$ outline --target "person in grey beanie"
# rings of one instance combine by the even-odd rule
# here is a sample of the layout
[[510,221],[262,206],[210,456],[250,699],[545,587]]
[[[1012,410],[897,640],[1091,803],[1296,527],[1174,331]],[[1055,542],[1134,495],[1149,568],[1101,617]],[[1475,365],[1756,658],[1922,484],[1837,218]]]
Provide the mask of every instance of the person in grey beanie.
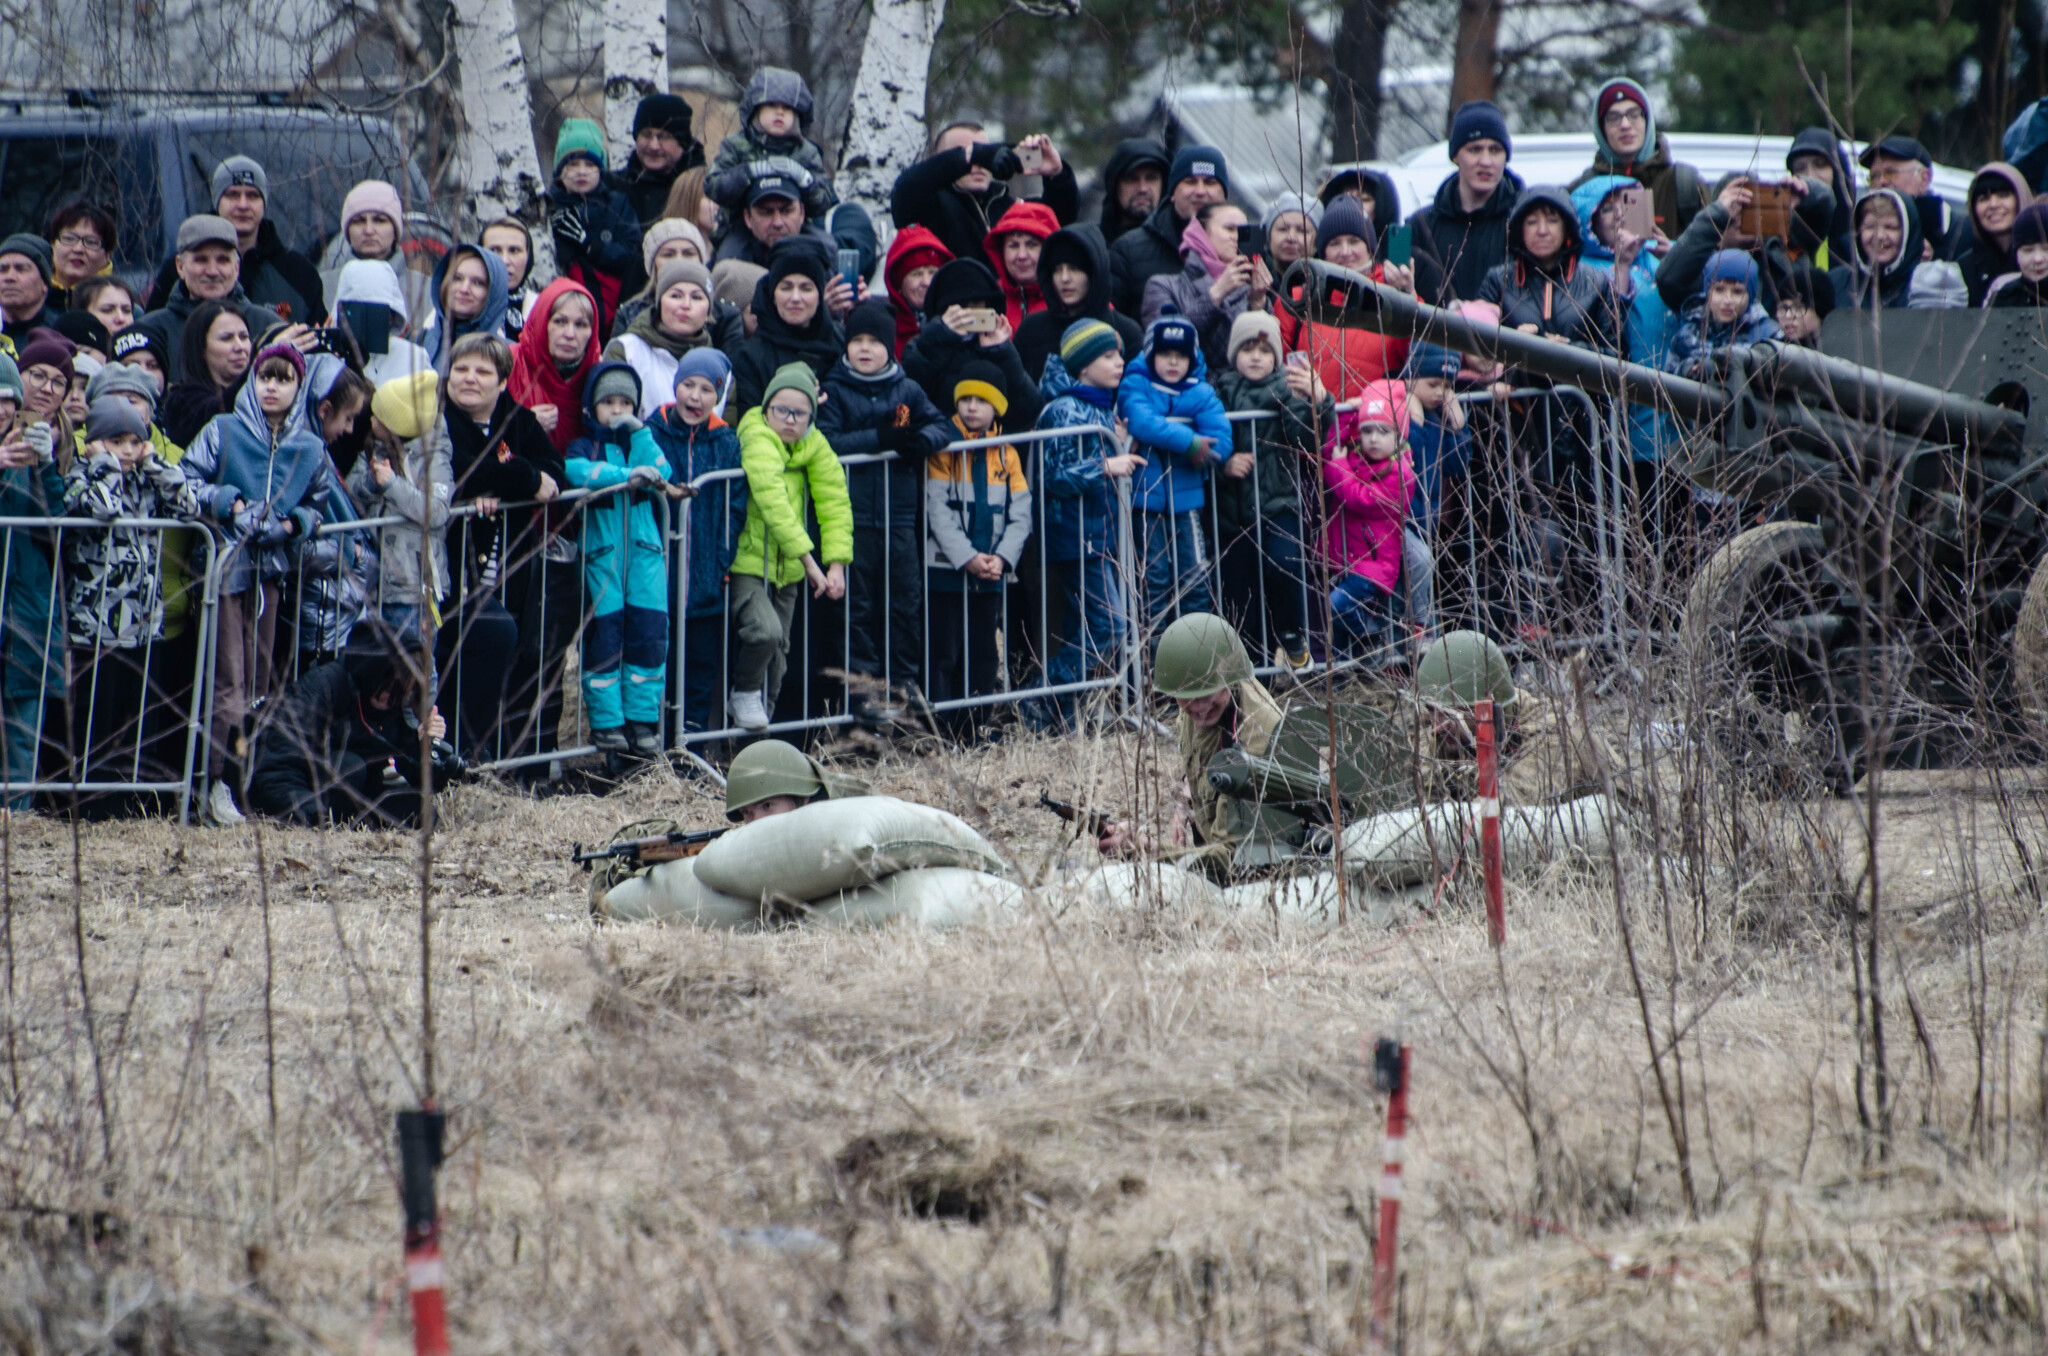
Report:
[[0,241],[0,332],[18,347],[32,329],[54,326],[58,314],[50,305],[50,282],[53,266],[50,246],[41,237],[28,233],[17,233]]
[[[311,259],[287,247],[276,223],[269,216],[270,185],[265,167],[248,156],[234,155],[219,163],[210,179],[215,213],[236,229],[242,289],[250,302],[270,308],[286,321],[315,325],[325,324],[328,314],[318,269]],[[174,256],[161,266],[151,293],[154,298],[166,298],[178,280]]]

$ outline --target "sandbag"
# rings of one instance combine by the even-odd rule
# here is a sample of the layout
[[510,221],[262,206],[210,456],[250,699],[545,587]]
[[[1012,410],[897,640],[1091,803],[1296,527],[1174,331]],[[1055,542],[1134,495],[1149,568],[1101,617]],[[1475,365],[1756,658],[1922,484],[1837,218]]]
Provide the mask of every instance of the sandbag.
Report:
[[[1458,859],[1462,843],[1465,855],[1477,861],[1477,804],[1450,802],[1383,813],[1360,820],[1345,830],[1341,855],[1347,869],[1372,885],[1396,889],[1430,880],[1434,871]],[[1502,806],[1500,818],[1503,866],[1508,871],[1527,870],[1574,851],[1606,860],[1612,836],[1621,827],[1611,804],[1604,795],[1594,795],[1554,806]],[[1433,862],[1430,846],[1432,834],[1438,851]]]
[[779,899],[807,902],[862,888],[907,869],[949,867],[1002,875],[1009,870],[992,845],[962,819],[941,810],[881,795],[821,801],[734,828],[711,844],[696,858],[696,878],[711,889],[748,900]]
[[763,913],[756,902],[710,889],[695,875],[696,858],[659,863],[646,872],[620,881],[592,898],[593,915],[613,921],[662,921],[735,931],[754,931],[763,927]]
[[900,870],[873,884],[812,902],[807,909],[794,911],[800,925],[825,929],[853,929],[879,927],[899,919],[928,928],[949,928],[1010,913],[1021,903],[1024,892],[1019,885],[995,875],[962,868],[932,867]]
[[1222,906],[1222,891],[1205,877],[1167,863],[1105,863],[1068,876],[1054,886],[1075,901],[1089,906],[1129,910],[1162,906],[1177,909],[1214,909]]

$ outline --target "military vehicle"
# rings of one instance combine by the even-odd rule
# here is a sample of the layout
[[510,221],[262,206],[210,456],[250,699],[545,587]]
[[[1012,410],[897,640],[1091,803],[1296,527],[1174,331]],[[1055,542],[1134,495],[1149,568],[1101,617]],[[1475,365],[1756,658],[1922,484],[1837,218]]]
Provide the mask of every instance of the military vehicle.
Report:
[[1691,423],[1680,463],[1696,484],[1752,506],[1763,519],[1720,547],[1692,580],[1679,633],[1688,725],[1706,735],[1711,749],[1761,782],[1790,792],[1818,781],[1843,791],[1879,752],[1887,765],[1956,762],[2043,732],[2048,709],[2048,515],[2048,368],[2043,311],[1838,310],[1827,318],[1818,352],[1782,342],[1733,347],[1715,359],[1714,381],[1691,380],[1438,308],[1346,269],[1306,260],[1291,267],[1279,290],[1285,305],[1318,323],[1423,339],[1598,395],[1661,409]]

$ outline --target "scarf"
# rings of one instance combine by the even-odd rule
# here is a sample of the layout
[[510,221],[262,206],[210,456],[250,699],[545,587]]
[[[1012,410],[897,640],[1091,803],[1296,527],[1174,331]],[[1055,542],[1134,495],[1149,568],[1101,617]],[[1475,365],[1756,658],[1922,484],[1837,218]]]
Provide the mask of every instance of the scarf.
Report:
[[547,437],[556,451],[565,455],[570,444],[583,435],[582,386],[599,357],[598,336],[593,328],[582,360],[570,373],[562,374],[547,350],[548,321],[558,300],[566,294],[579,294],[591,303],[594,316],[597,305],[588,290],[571,279],[558,279],[544,289],[529,310],[529,317],[516,347],[509,388],[515,400],[529,409],[552,404],[558,411],[557,423]]

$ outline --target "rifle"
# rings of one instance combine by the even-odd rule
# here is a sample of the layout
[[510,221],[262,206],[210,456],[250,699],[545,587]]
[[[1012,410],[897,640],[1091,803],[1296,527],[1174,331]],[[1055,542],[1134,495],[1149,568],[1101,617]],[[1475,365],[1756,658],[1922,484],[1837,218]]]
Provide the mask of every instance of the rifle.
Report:
[[585,852],[579,842],[572,844],[572,863],[581,865],[587,873],[594,862],[622,858],[632,870],[645,864],[687,859],[700,854],[706,846],[727,832],[728,827],[693,831],[674,830],[664,834],[615,842],[603,848]]
[[1085,810],[1071,802],[1052,798],[1047,791],[1041,789],[1038,807],[1049,811],[1066,823],[1082,825],[1090,836],[1100,839],[1112,823],[1111,817],[1099,811]]

